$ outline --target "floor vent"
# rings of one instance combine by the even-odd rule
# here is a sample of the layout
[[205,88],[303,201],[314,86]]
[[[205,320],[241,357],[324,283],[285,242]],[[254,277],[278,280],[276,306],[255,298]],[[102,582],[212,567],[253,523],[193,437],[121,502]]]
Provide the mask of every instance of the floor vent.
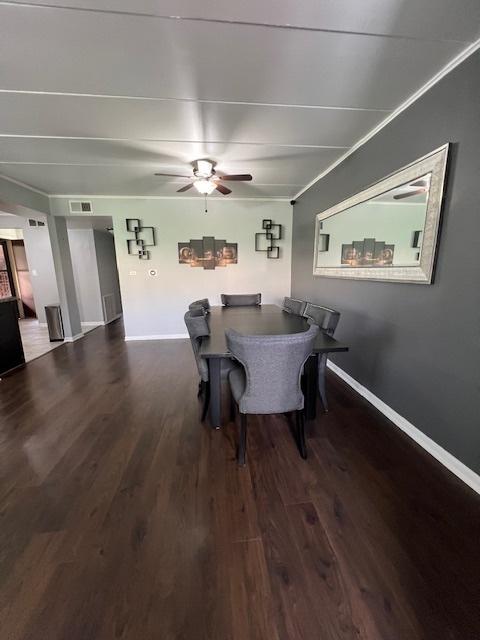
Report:
[[69,205],[70,213],[93,213],[93,208],[91,201],[78,201],[70,200]]
[[104,318],[105,324],[112,322],[117,316],[114,293],[110,293],[103,296],[102,300],[103,302],[103,308]]

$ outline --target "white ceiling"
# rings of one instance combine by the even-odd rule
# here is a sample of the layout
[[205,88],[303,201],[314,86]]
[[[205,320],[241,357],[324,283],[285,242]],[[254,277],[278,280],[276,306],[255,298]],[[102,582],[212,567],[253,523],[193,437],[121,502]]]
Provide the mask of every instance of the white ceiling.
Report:
[[188,162],[204,156],[217,160],[220,172],[252,172],[254,179],[250,184],[233,183],[234,197],[292,197],[479,37],[480,4],[479,0],[251,0],[223,3],[212,0],[45,0],[26,3],[0,2],[0,173],[52,194],[145,195],[172,196],[186,181],[154,177],[154,171],[189,173]]

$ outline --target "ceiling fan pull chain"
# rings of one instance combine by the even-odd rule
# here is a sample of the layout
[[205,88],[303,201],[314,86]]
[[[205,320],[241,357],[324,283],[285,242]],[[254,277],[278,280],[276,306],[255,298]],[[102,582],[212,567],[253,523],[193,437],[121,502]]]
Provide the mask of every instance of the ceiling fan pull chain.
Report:
[[207,194],[204,195],[205,201],[205,211],[206,215],[208,213],[207,204]]

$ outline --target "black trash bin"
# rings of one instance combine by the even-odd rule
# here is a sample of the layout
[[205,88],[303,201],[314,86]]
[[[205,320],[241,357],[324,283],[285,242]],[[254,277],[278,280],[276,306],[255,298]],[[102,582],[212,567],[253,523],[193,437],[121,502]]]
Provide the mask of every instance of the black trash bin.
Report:
[[50,341],[64,341],[64,330],[63,325],[60,305],[47,305],[45,308],[46,318]]

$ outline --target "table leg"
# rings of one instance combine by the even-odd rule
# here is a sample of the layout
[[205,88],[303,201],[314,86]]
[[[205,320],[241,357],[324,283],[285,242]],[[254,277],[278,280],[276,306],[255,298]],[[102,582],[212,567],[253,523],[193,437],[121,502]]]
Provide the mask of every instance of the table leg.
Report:
[[305,418],[308,420],[313,420],[316,416],[316,405],[318,385],[318,354],[312,354],[306,361],[304,369],[304,379],[305,413]]
[[217,429],[221,427],[221,367],[221,358],[208,358],[209,377],[210,389],[210,418],[212,427]]

